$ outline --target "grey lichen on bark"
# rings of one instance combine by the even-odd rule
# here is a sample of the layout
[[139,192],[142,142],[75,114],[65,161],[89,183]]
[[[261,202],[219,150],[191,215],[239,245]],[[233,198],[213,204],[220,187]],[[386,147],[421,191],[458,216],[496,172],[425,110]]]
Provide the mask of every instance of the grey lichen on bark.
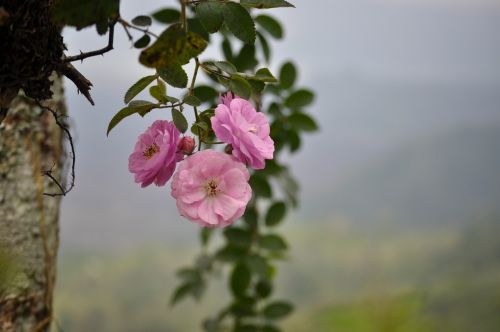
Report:
[[[0,331],[5,332],[32,331],[48,331],[52,320],[52,301],[56,271],[56,261],[58,245],[60,197],[44,197],[43,192],[55,192],[59,189],[52,180],[42,175],[44,171],[52,169],[52,175],[59,179],[65,174],[64,165],[65,155],[63,142],[65,138],[50,112],[42,110],[36,103],[26,97],[18,96],[14,100],[5,119],[0,123],[0,248],[3,256],[7,256],[12,264],[7,265],[13,269],[7,284],[0,288]],[[60,78],[54,75],[52,88],[53,98],[43,103],[59,113],[66,113],[62,82]]]

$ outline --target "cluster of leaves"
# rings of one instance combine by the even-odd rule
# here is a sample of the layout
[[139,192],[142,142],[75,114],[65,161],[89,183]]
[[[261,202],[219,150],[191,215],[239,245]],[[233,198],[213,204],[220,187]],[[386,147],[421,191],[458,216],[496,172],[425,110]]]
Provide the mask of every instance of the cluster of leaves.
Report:
[[[179,270],[180,284],[171,298],[174,304],[188,296],[198,299],[202,296],[214,272],[229,269],[228,286],[232,295],[232,301],[218,313],[203,322],[204,331],[211,332],[230,329],[235,332],[249,332],[253,331],[272,332],[281,331],[275,322],[291,313],[294,307],[286,300],[272,299],[273,281],[276,274],[276,262],[287,258],[288,243],[275,230],[286,217],[287,211],[297,205],[298,184],[280,158],[285,150],[295,154],[300,148],[302,134],[318,130],[315,120],[304,110],[314,101],[314,94],[308,89],[297,87],[297,68],[291,61],[282,64],[277,75],[261,64],[270,62],[271,56],[270,40],[283,38],[284,32],[280,22],[270,15],[262,14],[261,9],[294,6],[283,0],[242,0],[238,2],[223,0],[180,1],[182,8],[163,8],[150,16],[140,15],[124,26],[135,26],[145,34],[133,42],[135,47],[142,49],[138,62],[155,71],[150,75],[139,79],[126,93],[124,99],[126,106],[113,117],[108,126],[108,134],[122,119],[135,114],[144,116],[154,109],[169,109],[174,123],[181,132],[191,131],[198,139],[198,148],[209,147],[214,143],[215,136],[211,128],[210,119],[218,102],[219,95],[229,90],[241,97],[252,100],[258,110],[266,113],[271,125],[271,136],[275,143],[275,159],[267,161],[265,169],[253,172],[250,179],[253,195],[242,221],[222,230],[223,245],[218,247],[210,240],[217,231],[209,229],[201,229],[202,252],[193,265]],[[201,61],[198,57],[210,43],[212,34],[220,34],[223,59]],[[152,44],[149,27],[154,20],[167,26]],[[167,87],[187,88],[183,98],[177,98],[169,95]],[[203,71],[212,83],[201,85],[196,83],[199,71]],[[148,88],[153,101],[133,99],[142,91]],[[193,77],[189,79],[183,65],[194,63]],[[190,125],[184,113],[192,108],[195,119]],[[96,20],[85,24],[99,24]]]

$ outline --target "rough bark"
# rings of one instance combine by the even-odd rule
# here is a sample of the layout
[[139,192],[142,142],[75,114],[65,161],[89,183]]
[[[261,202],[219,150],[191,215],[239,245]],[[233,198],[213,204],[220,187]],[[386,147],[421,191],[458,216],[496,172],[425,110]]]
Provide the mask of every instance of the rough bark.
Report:
[[[44,170],[53,169],[53,176],[59,179],[62,173],[64,156],[63,145],[64,135],[56,124],[51,113],[43,110],[27,98],[16,97],[0,127],[0,248],[14,263],[15,277],[11,278],[0,294],[0,331],[5,332],[32,331],[48,331],[52,317],[52,301],[56,269],[56,258],[58,246],[58,223],[60,198],[43,196],[44,191],[56,192],[58,188],[49,178],[43,175]],[[61,113],[65,113],[65,108],[61,78],[54,78],[53,91],[53,98],[44,104]]]

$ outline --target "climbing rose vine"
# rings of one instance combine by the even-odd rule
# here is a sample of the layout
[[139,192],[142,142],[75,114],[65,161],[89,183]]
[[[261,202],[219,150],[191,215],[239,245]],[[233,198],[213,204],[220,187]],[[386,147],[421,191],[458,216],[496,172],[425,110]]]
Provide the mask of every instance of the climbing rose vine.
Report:
[[[108,126],[107,135],[125,119],[133,116],[145,118],[152,112],[161,112],[161,120],[154,121],[139,137],[129,158],[128,168],[139,186],[164,186],[170,181],[172,195],[180,215],[200,227],[200,241],[203,249],[191,265],[178,270],[179,283],[171,298],[172,305],[188,297],[201,299],[213,275],[225,274],[230,295],[229,302],[202,322],[205,332],[280,332],[278,321],[293,312],[293,305],[287,300],[274,297],[274,279],[277,274],[277,262],[288,258],[288,241],[277,232],[290,210],[298,205],[299,186],[283,156],[297,153],[303,144],[303,134],[319,129],[316,122],[305,110],[315,101],[313,92],[299,84],[298,69],[290,59],[278,65],[272,58],[273,40],[283,39],[285,31],[280,22],[269,14],[270,9],[295,7],[285,0],[179,0],[176,7],[161,8],[150,15],[138,15],[130,20],[120,16],[119,0],[78,1],[78,12],[73,11],[76,0],[58,0],[54,13],[60,24],[73,26],[80,29],[94,24],[99,34],[108,34],[109,45],[103,49],[68,57],[72,62],[111,51],[116,24],[121,25],[134,47],[140,50],[138,61],[149,73],[135,82],[126,92],[123,99],[125,106],[112,117]],[[216,59],[208,59],[204,51],[218,43],[221,51]],[[149,92],[148,100],[136,98],[145,90]],[[88,83],[82,93],[91,101]],[[165,25],[160,33],[150,31],[159,25]],[[217,235],[221,241],[211,241]]]

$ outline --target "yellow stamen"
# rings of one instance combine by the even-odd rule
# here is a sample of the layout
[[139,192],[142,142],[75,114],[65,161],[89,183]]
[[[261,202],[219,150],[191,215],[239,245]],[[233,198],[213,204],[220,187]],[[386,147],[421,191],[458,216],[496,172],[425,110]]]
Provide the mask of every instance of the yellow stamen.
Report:
[[206,186],[206,188],[208,196],[213,196],[217,195],[217,193],[221,190],[217,188],[218,185],[216,181],[212,179],[210,180],[209,180]]
[[154,155],[155,154],[160,151],[160,148],[154,143],[150,146],[145,150],[144,149],[143,155],[147,160],[151,159]]

